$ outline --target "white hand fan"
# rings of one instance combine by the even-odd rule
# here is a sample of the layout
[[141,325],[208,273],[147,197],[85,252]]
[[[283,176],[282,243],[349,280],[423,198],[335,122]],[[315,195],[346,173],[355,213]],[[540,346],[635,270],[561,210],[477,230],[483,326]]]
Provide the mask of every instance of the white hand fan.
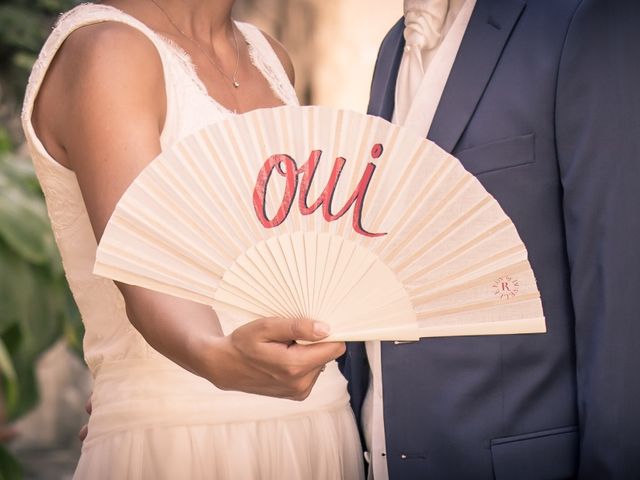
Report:
[[283,107],[253,111],[216,123],[183,140],[154,160],[136,179],[118,203],[99,245],[94,273],[232,311],[241,322],[268,316],[312,318],[331,324],[333,340],[413,340],[425,336],[465,335],[544,332],[545,326],[539,295],[525,248],[512,222],[476,179],[456,159],[435,145],[379,118],[321,107]]

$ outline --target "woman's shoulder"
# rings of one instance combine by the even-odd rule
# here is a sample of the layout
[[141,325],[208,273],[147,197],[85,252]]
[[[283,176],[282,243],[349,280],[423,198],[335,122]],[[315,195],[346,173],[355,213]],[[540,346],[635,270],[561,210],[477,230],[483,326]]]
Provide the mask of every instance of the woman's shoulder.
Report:
[[[55,46],[45,46],[32,74],[26,96],[23,111],[23,124],[28,125],[31,121],[37,135],[49,145],[64,145],[67,139],[73,136],[75,127],[87,121],[94,111],[106,112],[117,108],[125,117],[136,106],[148,97],[148,109],[158,112],[160,120],[164,114],[161,102],[164,90],[162,61],[156,48],[143,32],[122,22],[89,22],[78,28],[67,28],[64,35]],[[66,164],[63,158],[57,158],[61,163]],[[60,152],[57,157],[65,157]],[[153,97],[147,94],[153,91]]]
[[109,21],[104,21],[85,25],[69,33],[60,51],[60,55],[65,55],[81,59],[89,65],[99,65],[112,61],[116,62],[130,60],[140,61],[147,63],[158,57],[157,49],[151,39],[142,31],[126,23]]
[[154,49],[160,51],[161,43],[154,33],[139,20],[119,9],[106,4],[82,3],[61,15],[44,45],[42,49],[36,66],[47,70],[54,57],[76,56],[80,55],[86,60],[92,60],[94,55],[99,55],[95,60],[100,60],[111,53],[123,58],[144,54],[153,60],[157,55],[149,55]]
[[56,60],[52,64],[50,74],[61,75],[68,86],[94,86],[99,89],[101,85],[120,81],[129,83],[133,88],[139,81],[162,77],[161,59],[155,46],[143,32],[124,23],[116,22],[99,22],[85,25],[68,33],[56,56]]
[[134,17],[117,8],[106,4],[82,3],[62,14],[58,20],[49,38],[45,44],[44,49],[51,48],[55,50],[71,42],[71,38],[82,37],[89,47],[94,47],[98,41],[118,41],[124,38],[140,45],[155,43],[153,32],[140,21]]

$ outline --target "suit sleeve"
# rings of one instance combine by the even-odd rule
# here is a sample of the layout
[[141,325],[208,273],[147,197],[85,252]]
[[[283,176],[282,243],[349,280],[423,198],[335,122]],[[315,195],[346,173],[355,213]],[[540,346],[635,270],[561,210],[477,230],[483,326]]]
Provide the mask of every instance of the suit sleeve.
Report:
[[580,479],[640,478],[640,3],[636,0],[583,0],[576,12],[567,34],[559,70],[556,104],[556,128],[558,156],[563,187],[567,250],[571,273],[571,287],[576,322],[575,329],[577,380],[581,436],[580,461]]

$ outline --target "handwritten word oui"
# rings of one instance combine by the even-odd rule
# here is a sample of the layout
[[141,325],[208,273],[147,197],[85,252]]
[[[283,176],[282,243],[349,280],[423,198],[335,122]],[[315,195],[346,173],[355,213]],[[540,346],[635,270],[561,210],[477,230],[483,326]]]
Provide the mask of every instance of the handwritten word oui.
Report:
[[[310,206],[308,202],[309,190],[322,156],[322,150],[313,150],[305,164],[298,168],[296,161],[290,156],[285,154],[279,154],[273,155],[266,160],[259,172],[253,194],[254,209],[259,220],[265,228],[273,228],[283,223],[291,210],[296,194],[298,192],[298,207],[301,215],[310,215],[322,206],[322,215],[328,223],[339,219],[353,207],[353,218],[352,223],[354,230],[358,233],[368,237],[376,237],[386,235],[386,233],[373,233],[366,230],[362,225],[362,215],[366,193],[377,165],[370,162],[365,167],[364,172],[354,191],[341,209],[337,213],[332,213],[332,206],[333,198],[340,176],[347,161],[342,157],[336,157],[328,182],[319,197]],[[272,219],[268,218],[266,211],[267,190],[274,172],[284,178],[285,186],[282,200],[278,209]],[[371,155],[374,159],[379,158],[384,148],[381,144],[377,144],[372,147]]]

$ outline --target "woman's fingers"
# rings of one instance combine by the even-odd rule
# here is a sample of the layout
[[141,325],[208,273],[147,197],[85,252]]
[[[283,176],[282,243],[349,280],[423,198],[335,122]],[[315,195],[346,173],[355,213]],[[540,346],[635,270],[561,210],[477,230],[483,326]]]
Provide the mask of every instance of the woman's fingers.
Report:
[[264,318],[250,323],[240,328],[257,329],[263,340],[284,343],[291,343],[298,340],[309,342],[315,342],[324,339],[330,332],[329,326],[325,323],[306,319],[265,318]]
[[[88,425],[86,424],[81,427],[81,428],[78,433],[78,437],[80,441],[84,441],[86,439],[88,432]],[[85,403],[85,410],[90,416],[92,412],[92,407],[91,394],[90,394]]]
[[251,322],[238,328],[229,336],[217,343],[217,350],[211,358],[210,380],[220,388],[237,390],[271,396],[301,400],[308,396],[323,367],[329,362],[343,354],[345,349],[344,343],[334,342],[307,344],[295,343],[299,340],[308,341],[320,341],[328,335],[328,327],[324,324],[310,320],[298,319],[266,318]]
[[80,441],[84,441],[86,438],[88,434],[88,424],[87,426],[86,424],[82,426],[78,433],[78,437]]

